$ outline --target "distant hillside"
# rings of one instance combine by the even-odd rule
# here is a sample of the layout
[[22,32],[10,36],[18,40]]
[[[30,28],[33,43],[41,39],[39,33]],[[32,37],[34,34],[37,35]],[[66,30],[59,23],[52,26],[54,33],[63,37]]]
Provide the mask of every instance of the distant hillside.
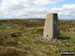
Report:
[[[45,18],[14,18],[10,19],[6,18],[7,19],[0,19],[1,20],[45,20]],[[75,19],[58,19],[61,20],[66,20],[75,21]]]

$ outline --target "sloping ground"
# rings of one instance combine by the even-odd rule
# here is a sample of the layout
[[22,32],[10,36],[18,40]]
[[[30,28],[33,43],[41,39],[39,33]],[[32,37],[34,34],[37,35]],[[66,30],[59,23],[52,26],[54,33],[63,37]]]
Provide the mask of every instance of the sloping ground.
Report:
[[[35,40],[35,38],[40,37],[44,36],[43,35],[43,23],[41,22],[38,23],[41,25],[38,25],[37,22],[39,21],[34,22],[37,24],[31,27],[32,23],[31,25],[28,24],[27,28],[26,25],[25,26],[23,22],[22,22],[18,23],[20,22],[17,23],[17,22],[13,24],[13,21],[11,24],[10,21],[6,24],[4,23],[1,24],[4,26],[5,26],[9,24],[9,25],[13,25],[14,28],[12,28],[8,29],[4,27],[5,28],[0,28],[0,56],[60,56],[59,51],[75,51],[75,32],[69,31],[69,32],[61,30],[61,35],[63,38],[67,37],[71,38],[67,41],[62,43],[57,43],[53,45],[52,45],[48,43],[39,41],[40,40]],[[64,25],[59,25],[62,27],[64,27]],[[22,23],[22,25],[20,24]]]
[[[33,40],[37,37],[41,35],[37,34],[33,35],[35,36],[25,37],[27,36],[17,38],[15,39],[10,39],[6,41],[6,40],[2,43],[5,43],[0,45],[1,46],[0,51],[0,55],[4,55],[5,56],[5,55],[10,56],[12,56],[13,53],[14,56],[18,55],[19,56],[51,56],[49,55],[56,56],[54,55],[58,56],[60,54],[57,52],[62,51],[74,51],[75,49],[75,34],[73,33],[68,33],[65,35],[65,33],[61,33],[64,35],[62,36],[68,36],[71,37],[67,42],[61,43],[56,43],[55,45],[51,45],[51,44],[39,41]],[[15,47],[16,48],[11,48],[11,47]],[[9,47],[10,47],[10,48],[9,49]],[[18,50],[19,49],[21,50]],[[24,51],[23,52],[23,50],[24,50]]]

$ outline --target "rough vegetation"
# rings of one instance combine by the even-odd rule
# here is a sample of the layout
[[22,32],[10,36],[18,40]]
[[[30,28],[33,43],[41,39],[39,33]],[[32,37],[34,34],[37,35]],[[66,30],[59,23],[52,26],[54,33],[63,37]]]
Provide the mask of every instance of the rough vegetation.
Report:
[[57,43],[53,45],[52,45],[48,43],[39,41],[40,40],[35,40],[36,37],[42,37],[43,35],[44,22],[46,21],[42,20],[31,20],[33,21],[29,20],[6,20],[8,21],[4,20],[6,21],[0,21],[0,56],[60,56],[59,51],[74,51],[75,49],[75,21],[66,21],[62,20],[64,21],[59,21],[61,36],[65,38],[65,37],[69,37],[70,39],[68,41],[61,43]]

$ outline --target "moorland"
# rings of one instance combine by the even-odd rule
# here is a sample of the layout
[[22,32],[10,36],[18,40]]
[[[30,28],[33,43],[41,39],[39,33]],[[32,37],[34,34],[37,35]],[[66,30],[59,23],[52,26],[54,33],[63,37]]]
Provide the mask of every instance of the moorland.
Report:
[[53,45],[52,45],[48,43],[37,40],[34,39],[37,37],[41,37],[43,36],[43,32],[45,20],[1,20],[0,23],[0,56],[60,56],[59,51],[75,51],[75,21],[60,20],[59,21],[60,31],[60,35],[65,38],[65,37],[69,37],[71,38],[67,41],[62,43],[57,43]]

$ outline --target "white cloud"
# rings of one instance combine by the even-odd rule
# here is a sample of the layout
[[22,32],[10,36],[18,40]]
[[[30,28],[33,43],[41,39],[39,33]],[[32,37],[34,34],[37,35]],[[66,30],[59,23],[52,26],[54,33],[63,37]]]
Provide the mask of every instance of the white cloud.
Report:
[[63,5],[63,9],[75,9],[75,4],[65,4],[67,5]]
[[37,6],[35,5],[40,6],[49,4],[53,4],[61,1],[65,1],[63,0],[2,0],[4,1],[0,4],[3,6],[7,6],[5,7],[15,5],[20,5],[27,6],[27,7],[32,5],[33,6]]
[[51,13],[55,12],[53,13],[58,13],[59,14],[59,18],[62,19],[75,19],[75,4],[65,4],[65,6],[64,4],[62,8],[51,8],[50,13],[53,12]]
[[47,5],[53,4],[64,1],[65,0],[3,0],[0,6],[0,18],[33,18],[37,17],[35,18],[45,17],[48,12],[49,14],[49,10],[51,12],[55,12],[59,13],[59,18],[75,18],[75,7],[74,9],[75,5],[75,4],[71,4],[63,5],[63,7],[61,8],[55,8],[49,9],[42,6]]

